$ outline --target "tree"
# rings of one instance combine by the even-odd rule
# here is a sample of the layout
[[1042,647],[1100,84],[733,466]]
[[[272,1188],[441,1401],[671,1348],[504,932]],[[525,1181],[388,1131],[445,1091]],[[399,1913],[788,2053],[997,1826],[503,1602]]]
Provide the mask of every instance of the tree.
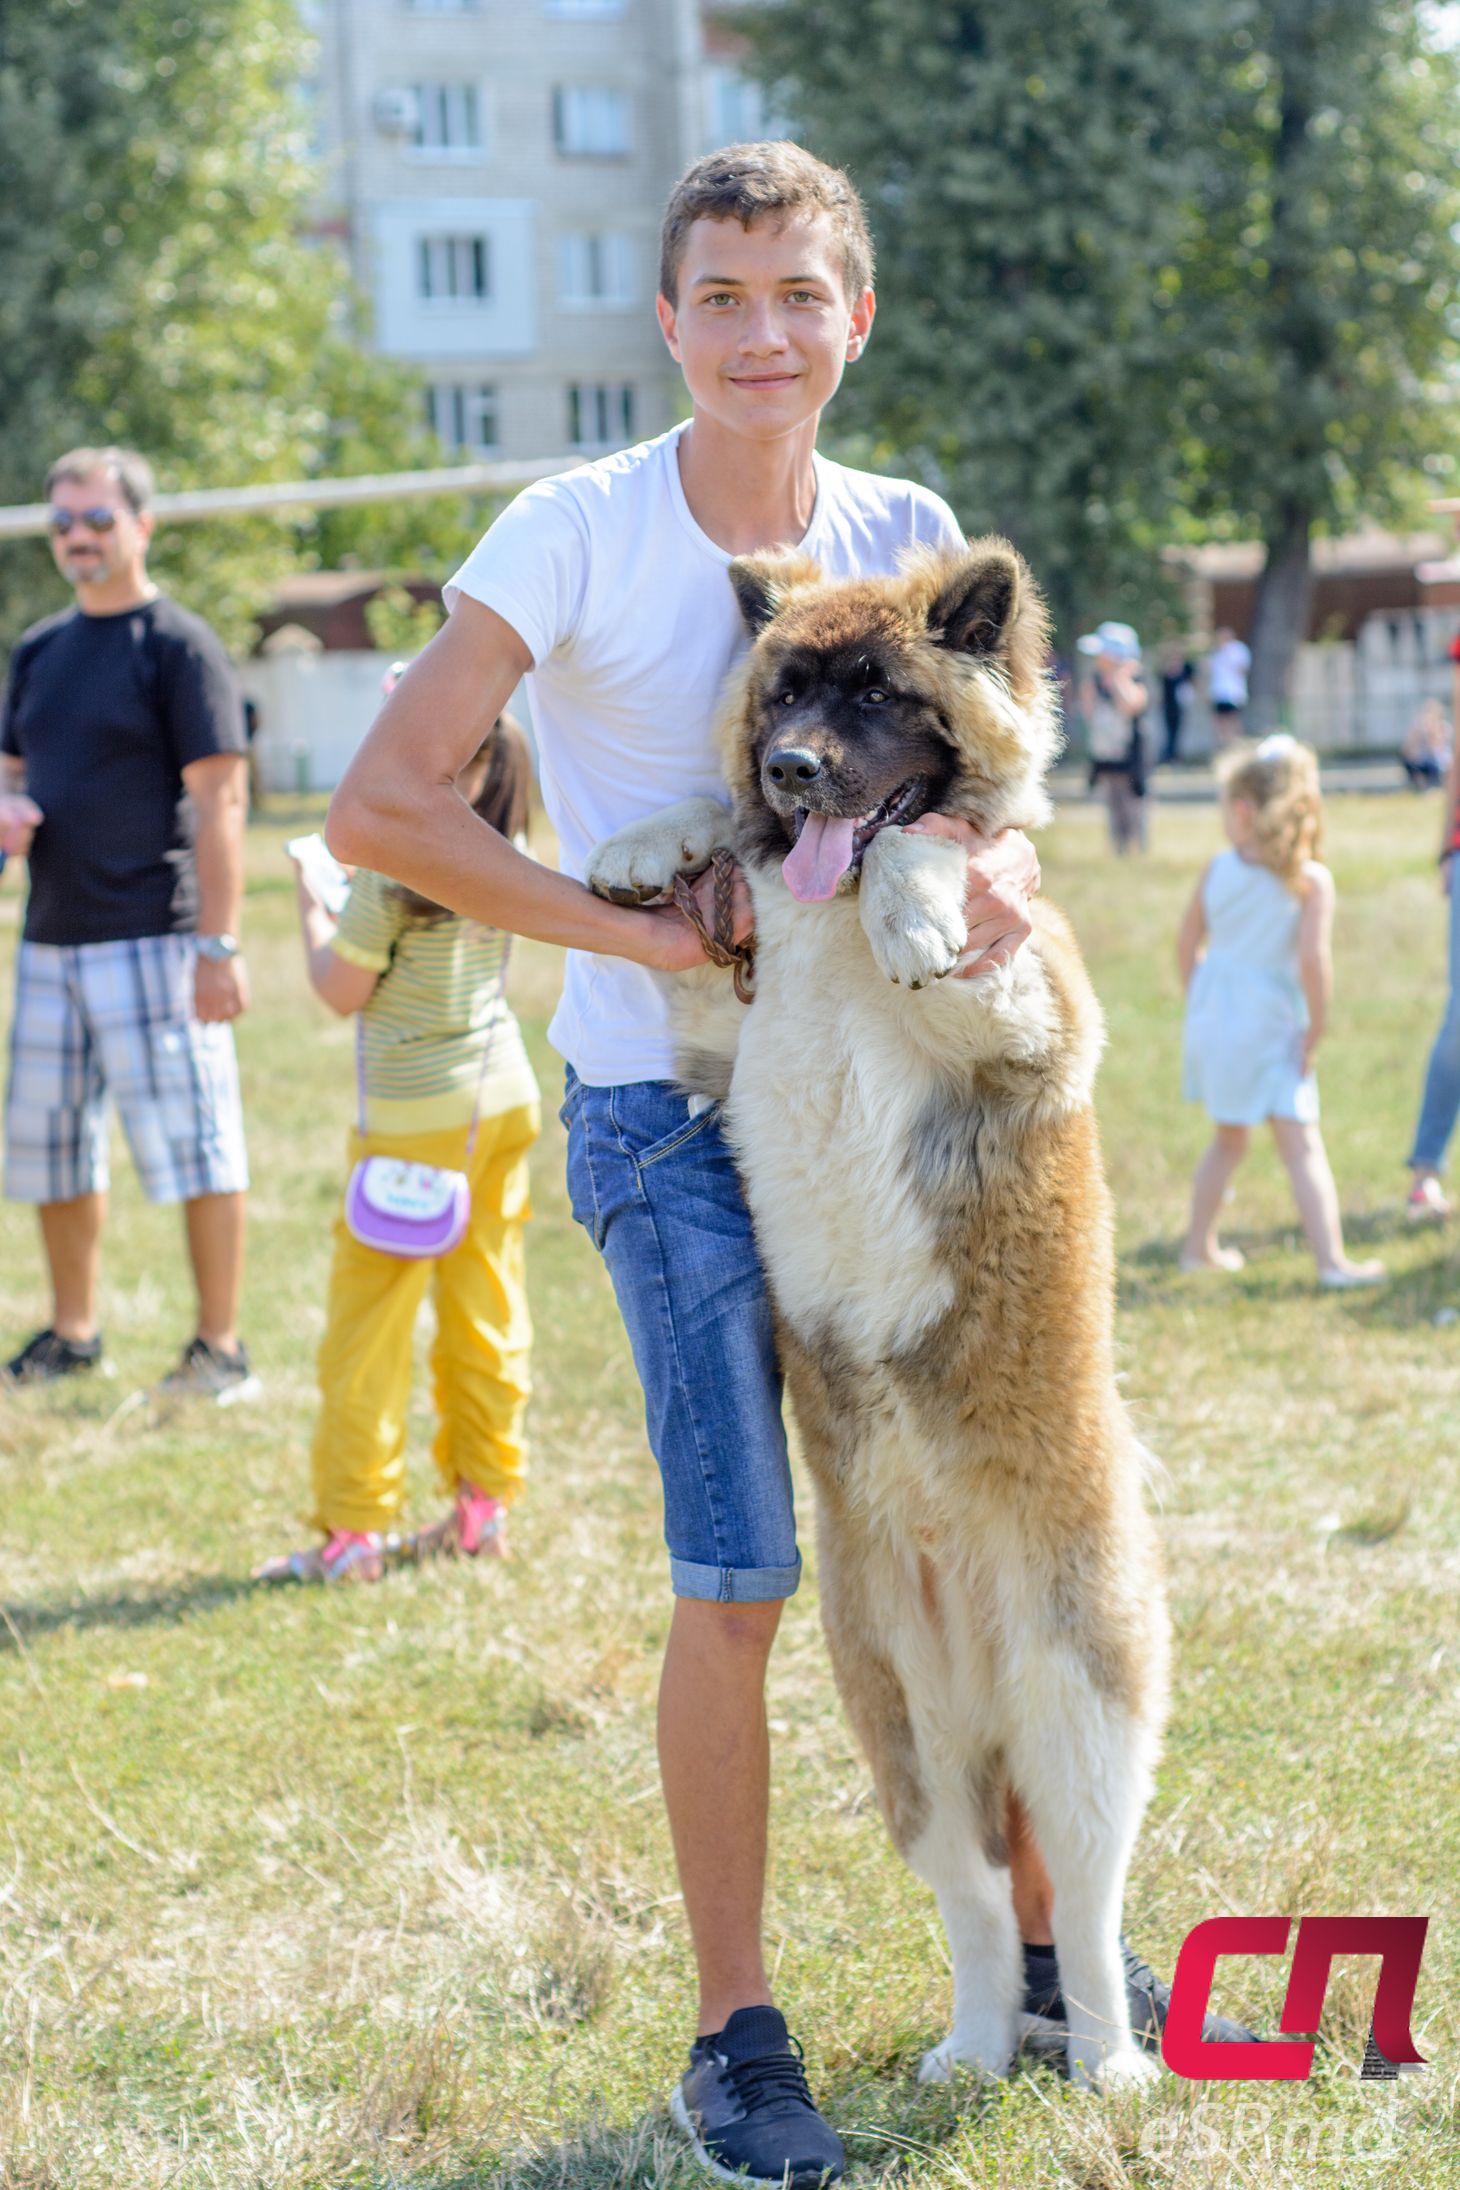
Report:
[[[104,9],[76,0],[0,0],[0,141],[6,145],[7,189],[0,204],[0,501],[37,499],[46,460],[70,443],[120,441],[143,449],[166,487],[229,484],[428,464],[437,457],[411,376],[362,350],[345,266],[333,246],[308,240],[319,179],[309,160],[299,88],[309,51],[291,0],[115,0]],[[370,554],[443,566],[474,537],[471,511],[433,502],[395,511],[304,520],[240,519],[160,529],[152,563],[157,575],[238,645],[271,586],[291,568],[363,542]],[[0,551],[0,639],[57,603],[56,579],[38,546]]]
[[1234,0],[1223,8],[1225,34],[1204,47],[1200,109],[1206,119],[1183,301],[1193,364],[1187,402],[1195,511],[1266,544],[1253,627],[1250,726],[1262,730],[1278,719],[1293,656],[1309,623],[1314,532],[1412,511],[1423,496],[1426,463],[1452,438],[1460,259],[1455,117],[1460,108],[1460,58],[1434,43],[1424,9],[1411,0]]
[[967,528],[1004,531],[1024,550],[1051,595],[1066,642],[1081,620],[1149,608],[1162,591],[1157,557],[1177,495],[1178,438],[1163,423],[1176,377],[1169,324],[1189,193],[1190,104],[1198,7],[1182,0],[1023,0],[1018,9],[983,0],[785,0],[740,14],[755,64],[807,147],[851,171],[867,201],[878,247],[880,314],[866,358],[848,376],[833,422],[861,436],[876,460],[915,470],[947,491]]

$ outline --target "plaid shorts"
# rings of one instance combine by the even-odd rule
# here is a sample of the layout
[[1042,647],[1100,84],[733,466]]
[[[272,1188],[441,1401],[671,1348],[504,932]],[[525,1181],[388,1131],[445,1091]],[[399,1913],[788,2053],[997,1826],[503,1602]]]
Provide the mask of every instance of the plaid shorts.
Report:
[[237,1063],[230,1025],[199,1022],[194,1013],[195,937],[167,936],[59,947],[22,940],[19,949],[5,1121],[5,1194],[10,1200],[46,1204],[105,1190],[109,1182],[108,1125],[114,1101],[148,1199],[164,1203],[245,1190],[248,1180]]

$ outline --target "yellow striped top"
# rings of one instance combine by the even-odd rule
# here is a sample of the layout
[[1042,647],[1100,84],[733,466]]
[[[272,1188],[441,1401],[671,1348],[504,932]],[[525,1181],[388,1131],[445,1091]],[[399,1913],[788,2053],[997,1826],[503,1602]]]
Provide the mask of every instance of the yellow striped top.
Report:
[[470,1122],[486,1043],[491,1040],[490,1060],[481,1093],[480,1114],[486,1118],[537,1100],[537,1087],[515,1017],[499,989],[506,937],[457,916],[425,921],[407,911],[394,887],[378,873],[358,869],[330,948],[347,962],[381,975],[361,1014],[367,1131],[390,1134],[437,1131]]

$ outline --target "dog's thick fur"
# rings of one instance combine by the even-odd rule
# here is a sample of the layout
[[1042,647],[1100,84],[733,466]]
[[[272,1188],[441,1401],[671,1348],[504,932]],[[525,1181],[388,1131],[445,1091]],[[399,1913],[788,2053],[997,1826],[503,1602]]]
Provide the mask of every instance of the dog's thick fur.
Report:
[[685,1085],[727,1098],[725,1112],[776,1307],[785,1369],[817,1495],[821,1601],[835,1672],[898,1849],[935,1891],[953,1950],[954,2023],[922,2070],[1004,2072],[1018,2044],[1022,1970],[1002,1837],[1006,1787],[1021,1796],[1050,1871],[1072,2075],[1106,2083],[1150,2073],[1129,2035],[1118,1939],[1123,1885],[1159,1742],[1165,1695],[1166,1621],[1153,1531],[1142,1504],[1142,1452],[1114,1380],[1112,1224],[1091,1100],[1102,1022],[1067,923],[1045,903],[1011,968],[947,981],[964,948],[965,857],[955,843],[891,824],[855,841],[862,860],[823,901],[797,902],[781,872],[799,830],[826,816],[943,813],[990,832],[1048,818],[1042,778],[1058,739],[1045,669],[1045,613],[1026,568],[1005,541],[985,540],[960,555],[922,555],[896,579],[830,584],[799,558],[747,558],[731,574],[756,642],[727,696],[721,731],[734,812],[696,800],[620,832],[594,854],[589,880],[606,895],[646,898],[727,843],[746,866],[757,918],[756,997],[747,1011],[712,970],[681,979],[676,1024]]

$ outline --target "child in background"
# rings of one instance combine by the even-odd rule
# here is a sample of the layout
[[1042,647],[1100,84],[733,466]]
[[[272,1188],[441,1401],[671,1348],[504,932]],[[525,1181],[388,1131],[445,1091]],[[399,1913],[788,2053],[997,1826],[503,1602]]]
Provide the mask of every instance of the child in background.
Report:
[[1326,1024],[1331,992],[1331,936],[1335,895],[1332,875],[1316,858],[1321,844],[1321,802],[1316,755],[1285,734],[1231,749],[1217,762],[1224,824],[1232,848],[1215,856],[1206,870],[1181,925],[1177,952],[1187,1000],[1183,1094],[1205,1105],[1217,1131],[1196,1172],[1188,1234],[1181,1255],[1182,1270],[1237,1270],[1244,1258],[1218,1241],[1217,1219],[1226,1191],[1247,1150],[1252,1125],[1269,1120],[1324,1287],[1336,1289],[1376,1284],[1386,1275],[1380,1262],[1355,1262],[1345,1254],[1337,1193],[1319,1129],[1313,1058]]
[[[359,1014],[364,1135],[353,1133],[347,1169],[366,1154],[467,1171],[472,1194],[468,1228],[459,1245],[438,1260],[405,1260],[362,1244],[337,1216],[325,1335],[319,1355],[321,1408],[313,1445],[314,1520],[323,1544],[270,1560],[255,1571],[258,1579],[376,1580],[381,1576],[403,1501],[405,1428],[415,1319],[429,1277],[438,1320],[431,1360],[440,1422],[433,1455],[453,1507],[446,1519],[417,1538],[419,1548],[496,1557],[506,1552],[506,1510],[524,1479],[523,1419],[529,1393],[530,1330],[523,1263],[523,1229],[528,1216],[528,1154],[541,1126],[537,1086],[501,982],[508,941],[367,870],[357,870],[337,925],[302,866],[298,870],[299,907],[311,985],[341,1015]],[[504,715],[458,779],[460,794],[501,834],[525,845],[531,765],[521,728]],[[466,1145],[474,1115],[477,1135],[469,1158]]]

